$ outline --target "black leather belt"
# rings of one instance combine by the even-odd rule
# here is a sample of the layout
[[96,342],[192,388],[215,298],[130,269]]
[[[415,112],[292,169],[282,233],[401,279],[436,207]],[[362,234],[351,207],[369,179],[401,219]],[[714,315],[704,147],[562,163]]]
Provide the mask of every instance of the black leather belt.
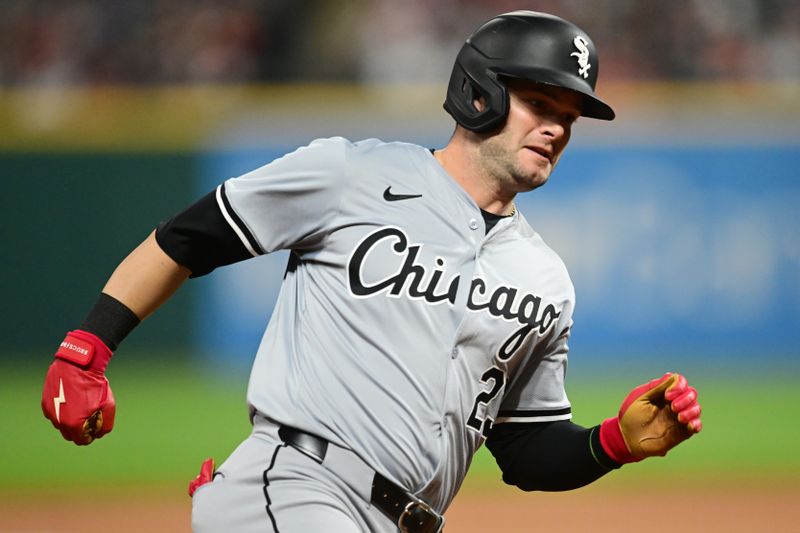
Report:
[[[412,495],[388,479],[376,472],[373,479],[371,495],[371,503],[396,523],[401,533],[438,533],[442,531],[444,523],[444,518],[433,510],[428,504]],[[323,463],[328,447],[328,442],[320,437],[286,426],[281,426],[278,433],[282,441],[315,460],[319,463]]]

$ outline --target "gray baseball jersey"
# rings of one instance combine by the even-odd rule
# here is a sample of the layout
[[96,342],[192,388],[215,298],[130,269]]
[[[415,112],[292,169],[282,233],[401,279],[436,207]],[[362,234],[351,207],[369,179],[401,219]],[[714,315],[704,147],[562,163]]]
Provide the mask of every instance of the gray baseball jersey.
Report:
[[226,181],[216,192],[222,213],[254,256],[285,248],[293,251],[278,300],[254,362],[247,395],[252,408],[271,419],[313,433],[358,454],[367,464],[444,512],[461,485],[472,458],[493,424],[509,421],[548,421],[570,419],[571,408],[564,390],[568,340],[575,292],[563,263],[519,213],[500,221],[487,235],[478,205],[444,170],[428,149],[416,145],[369,140],[353,143],[342,138],[320,139],[248,174]]

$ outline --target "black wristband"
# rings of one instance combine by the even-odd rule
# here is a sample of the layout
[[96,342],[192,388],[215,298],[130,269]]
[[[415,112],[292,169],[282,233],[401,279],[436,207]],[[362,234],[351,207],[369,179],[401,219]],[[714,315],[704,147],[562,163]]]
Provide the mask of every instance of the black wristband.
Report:
[[102,292],[95,304],[88,314],[79,328],[95,335],[101,339],[113,352],[124,339],[141,321],[136,314],[121,302]]

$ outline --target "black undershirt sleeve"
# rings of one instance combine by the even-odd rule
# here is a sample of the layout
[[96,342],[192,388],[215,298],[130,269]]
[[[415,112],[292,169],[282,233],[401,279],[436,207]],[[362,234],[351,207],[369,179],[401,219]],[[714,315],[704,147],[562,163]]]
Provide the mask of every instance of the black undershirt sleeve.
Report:
[[170,219],[160,223],[156,231],[156,240],[163,251],[179,264],[189,269],[193,278],[206,275],[218,267],[241,261],[253,257],[225,218],[216,200],[216,191],[213,191]]
[[565,420],[545,423],[505,423],[494,425],[485,444],[495,458],[503,474],[504,483],[516,486],[525,491],[562,491],[575,489],[593,482],[612,470],[621,466],[610,458],[602,448],[599,438],[599,426],[586,428]]

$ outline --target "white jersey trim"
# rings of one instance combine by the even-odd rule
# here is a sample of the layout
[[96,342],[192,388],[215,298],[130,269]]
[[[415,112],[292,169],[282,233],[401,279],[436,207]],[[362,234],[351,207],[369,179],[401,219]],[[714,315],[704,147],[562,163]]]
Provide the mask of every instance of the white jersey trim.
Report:
[[494,422],[494,424],[509,422],[547,422],[565,420],[570,420],[572,417],[571,413],[564,414],[543,416],[516,416],[498,417]]
[[216,200],[222,214],[225,219],[234,231],[248,251],[253,257],[257,257],[260,255],[252,247],[244,233],[235,222],[226,208],[222,198],[222,185],[219,185],[216,190]]

